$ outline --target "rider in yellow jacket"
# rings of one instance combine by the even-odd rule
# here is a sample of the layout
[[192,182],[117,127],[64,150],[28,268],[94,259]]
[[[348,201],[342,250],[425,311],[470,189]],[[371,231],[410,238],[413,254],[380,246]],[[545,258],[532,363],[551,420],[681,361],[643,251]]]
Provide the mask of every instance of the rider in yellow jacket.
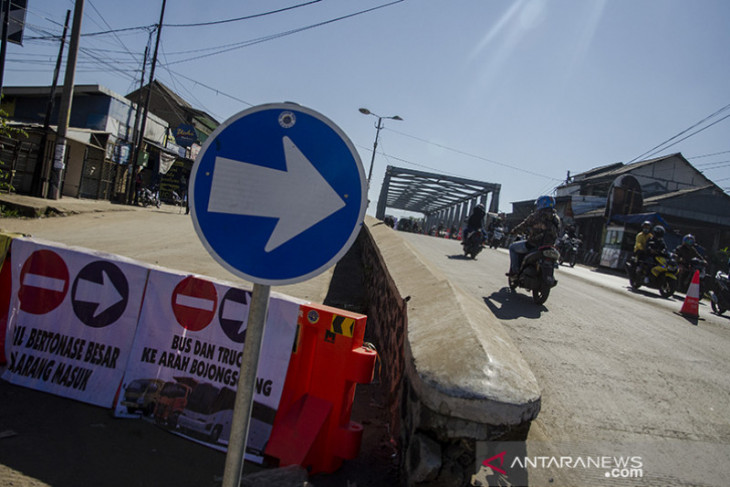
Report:
[[651,230],[652,225],[650,221],[644,221],[642,224],[642,230],[637,235],[635,241],[634,252],[635,260],[637,264],[637,271],[647,274],[646,273],[647,268],[650,268],[651,264],[647,262],[648,252],[647,244],[653,237]]
[[654,236],[650,233],[651,227],[651,222],[645,220],[642,224],[642,229],[640,233],[638,233],[635,240],[634,253],[637,257],[637,260],[641,258],[645,253],[647,249],[647,242]]

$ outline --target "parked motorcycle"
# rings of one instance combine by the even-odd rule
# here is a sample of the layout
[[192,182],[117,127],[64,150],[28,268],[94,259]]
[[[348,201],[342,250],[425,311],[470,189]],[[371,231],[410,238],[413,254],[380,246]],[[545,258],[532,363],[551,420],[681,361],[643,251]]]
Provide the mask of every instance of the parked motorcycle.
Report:
[[712,286],[708,286],[706,269],[707,263],[705,260],[695,257],[688,263],[678,263],[677,282],[677,290],[684,293],[687,292],[696,271],[699,271],[700,283],[700,298]]
[[489,241],[489,248],[497,248],[501,246],[505,235],[502,227],[496,227],[492,232]]
[[726,310],[730,309],[730,275],[721,271],[718,271],[715,277],[713,288],[709,293],[710,297],[712,310],[719,315],[722,315]]
[[574,267],[576,263],[578,252],[582,242],[578,237],[574,237],[572,238],[565,238],[560,240],[560,244],[558,248],[561,256],[559,260],[559,264],[562,264],[567,261],[570,267]]
[[526,255],[523,260],[517,275],[509,278],[509,287],[514,292],[517,287],[524,288],[532,292],[533,300],[536,304],[543,304],[547,299],[552,288],[557,285],[557,281],[554,276],[554,271],[557,266],[557,262],[560,257],[558,250],[552,245],[542,246]]
[[138,190],[138,201],[143,207],[147,207],[153,205],[160,209],[161,202],[158,196],[157,192],[153,192],[150,188],[144,187]]
[[474,260],[484,247],[485,237],[481,230],[477,230],[469,233],[466,238],[462,243],[465,257],[471,256]]
[[677,288],[677,264],[668,253],[654,255],[653,265],[648,272],[645,271],[646,265],[637,262],[634,256],[626,262],[626,269],[628,274],[631,287],[635,290],[639,289],[642,285],[659,290],[660,294],[663,298],[668,298],[672,296]]

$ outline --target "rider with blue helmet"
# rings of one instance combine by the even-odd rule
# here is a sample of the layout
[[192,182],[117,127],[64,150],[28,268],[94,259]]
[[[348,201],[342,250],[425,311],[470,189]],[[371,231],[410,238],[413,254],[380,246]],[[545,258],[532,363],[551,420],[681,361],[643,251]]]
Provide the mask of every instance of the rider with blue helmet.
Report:
[[528,252],[543,245],[553,245],[557,239],[560,226],[560,219],[555,209],[555,197],[544,195],[537,198],[535,205],[535,211],[512,230],[513,234],[526,233],[526,239],[515,242],[509,246],[510,256],[510,271],[506,274],[511,277],[516,276],[519,271],[522,259]]

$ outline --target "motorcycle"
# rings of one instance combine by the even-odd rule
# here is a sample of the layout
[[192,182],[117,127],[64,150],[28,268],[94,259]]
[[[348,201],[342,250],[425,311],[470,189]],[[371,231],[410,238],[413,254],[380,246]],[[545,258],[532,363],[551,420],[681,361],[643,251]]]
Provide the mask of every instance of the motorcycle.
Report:
[[575,237],[571,238],[565,238],[560,241],[559,251],[561,256],[559,260],[559,264],[562,264],[567,261],[570,267],[574,267],[576,263],[578,252],[582,242],[579,238]]
[[491,238],[489,240],[489,248],[497,248],[501,246],[504,238],[504,232],[502,227],[496,227],[492,232]]
[[536,250],[529,252],[524,258],[521,264],[519,271],[516,276],[509,277],[509,287],[513,292],[519,287],[532,291],[533,300],[537,305],[542,304],[547,300],[551,289],[557,285],[557,281],[554,276],[554,270],[558,266],[557,262],[560,257],[558,250],[554,246],[546,245],[540,247]]
[[469,233],[466,238],[462,243],[465,257],[470,257],[474,260],[484,247],[485,237],[481,230],[476,230]]
[[153,205],[160,209],[161,202],[156,192],[153,192],[149,187],[144,187],[139,190],[138,195],[138,201],[143,207],[147,207]]
[[709,292],[712,310],[719,315],[722,315],[726,310],[730,309],[730,275],[721,271],[718,271],[715,277],[713,289]]
[[694,256],[687,265],[687,263],[678,262],[677,283],[677,289],[681,292],[686,293],[693,278],[696,271],[699,271],[700,283],[700,298],[711,286],[707,285],[707,277],[706,270],[707,262]]
[[631,287],[635,290],[639,289],[642,285],[659,290],[660,295],[664,298],[668,298],[672,296],[677,288],[677,264],[667,252],[663,254],[655,254],[652,267],[648,273],[644,271],[645,265],[639,264],[634,256],[626,262],[626,268]]

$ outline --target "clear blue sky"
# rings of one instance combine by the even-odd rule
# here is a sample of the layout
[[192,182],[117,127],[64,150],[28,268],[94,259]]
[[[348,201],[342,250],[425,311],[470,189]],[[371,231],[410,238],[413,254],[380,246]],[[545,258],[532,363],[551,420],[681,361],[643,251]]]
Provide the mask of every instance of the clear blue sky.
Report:
[[[382,116],[400,115],[404,121],[385,120],[375,160],[368,213],[374,212],[386,164],[502,184],[500,210],[511,212],[511,203],[551,192],[567,175],[610,163],[640,160],[679,151],[727,192],[730,187],[730,119],[720,120],[730,114],[730,0],[323,0],[279,13],[208,26],[180,26],[251,16],[311,2],[307,0],[226,1],[168,0],[156,77],[198,108],[222,121],[251,106],[270,102],[293,101],[319,111],[340,126],[357,147],[367,173],[371,159],[376,119],[357,112],[363,106]],[[131,28],[157,24],[163,0],[85,0],[83,34],[130,28],[111,34],[82,36],[76,84],[101,84],[122,95],[136,89],[149,30]],[[25,46],[8,46],[4,85],[50,85],[59,43],[39,38],[60,33],[66,10],[73,10],[73,0],[29,0]]]

